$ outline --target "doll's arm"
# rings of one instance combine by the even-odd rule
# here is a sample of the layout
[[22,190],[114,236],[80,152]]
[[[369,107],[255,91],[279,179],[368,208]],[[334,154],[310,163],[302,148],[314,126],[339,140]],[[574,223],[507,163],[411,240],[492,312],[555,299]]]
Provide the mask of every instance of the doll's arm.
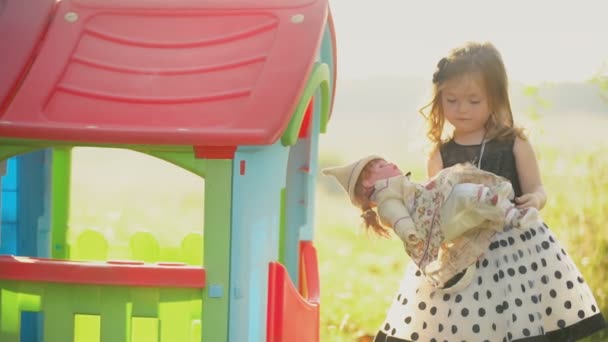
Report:
[[404,241],[416,238],[414,223],[407,208],[401,199],[393,198],[388,198],[378,204],[378,213],[383,224],[387,225],[393,228],[396,234]]
[[418,231],[407,207],[406,207],[401,199],[392,198],[383,202],[378,207],[378,213],[384,224],[392,227],[395,233],[402,241],[406,252],[413,261],[418,265],[420,264],[425,251],[425,237]]
[[392,227],[397,235],[405,242],[407,240],[417,239],[414,222],[411,217],[411,208],[415,194],[416,188],[415,184],[409,181],[407,176],[394,178],[376,183],[376,192],[374,198],[378,206],[378,213],[383,224]]

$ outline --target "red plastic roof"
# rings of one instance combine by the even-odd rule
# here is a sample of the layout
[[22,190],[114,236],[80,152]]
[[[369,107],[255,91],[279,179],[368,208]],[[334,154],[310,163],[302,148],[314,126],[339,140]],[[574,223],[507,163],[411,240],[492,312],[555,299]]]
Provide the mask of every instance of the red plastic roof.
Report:
[[17,0],[0,1],[0,50],[2,54],[0,65],[0,110],[5,107],[20,78],[21,78],[32,58],[35,50],[44,33],[53,11],[54,0],[38,0],[35,7],[27,1]]
[[221,146],[273,143],[278,139],[287,125],[316,57],[328,12],[327,0],[207,0],[65,0],[60,3],[36,58],[14,98],[0,118],[0,136],[28,139],[56,140],[95,143]]

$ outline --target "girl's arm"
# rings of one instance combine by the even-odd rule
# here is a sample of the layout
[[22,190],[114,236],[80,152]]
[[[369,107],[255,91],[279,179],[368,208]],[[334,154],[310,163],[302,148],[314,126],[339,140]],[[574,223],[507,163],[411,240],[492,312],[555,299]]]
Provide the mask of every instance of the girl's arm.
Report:
[[443,163],[441,157],[440,151],[438,147],[436,147],[431,153],[428,160],[427,161],[427,174],[428,178],[430,178],[434,177],[437,173],[443,169]]
[[547,200],[547,196],[543,186],[536,156],[531,144],[529,141],[516,137],[513,148],[518,175],[523,195],[515,199],[518,208],[536,207],[539,210],[543,208]]

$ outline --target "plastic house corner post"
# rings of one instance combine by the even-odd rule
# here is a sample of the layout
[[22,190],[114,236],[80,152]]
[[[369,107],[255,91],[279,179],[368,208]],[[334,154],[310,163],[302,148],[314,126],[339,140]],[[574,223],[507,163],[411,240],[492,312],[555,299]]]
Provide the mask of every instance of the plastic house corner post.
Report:
[[251,146],[239,148],[234,159],[235,164],[240,166],[233,169],[232,208],[232,229],[230,279],[230,318],[229,341],[265,341],[266,332],[267,292],[268,266],[270,262],[278,259],[279,225],[282,194],[286,178],[285,171],[287,167],[288,148],[279,143],[267,146]]
[[[51,253],[49,247],[51,228],[51,219],[53,215],[50,211],[59,207],[52,205],[51,193],[66,193],[69,186],[66,182],[59,188],[53,189],[50,180],[56,176],[53,169],[53,149],[44,149],[17,156],[1,162],[7,169],[0,170],[0,174],[7,172],[0,197],[5,197],[4,222],[0,221],[0,253],[24,256],[43,257],[49,257]],[[22,332],[21,338],[26,342],[36,340],[42,332],[40,315],[34,312],[23,315],[21,322]],[[66,226],[64,221],[61,225],[64,232]]]
[[316,63],[309,84],[313,86],[305,100],[309,99],[307,109],[302,124],[299,137],[291,148],[289,156],[287,180],[286,211],[285,225],[281,245],[281,261],[286,267],[293,282],[298,284],[299,280],[298,264],[299,260],[299,251],[298,246],[300,241],[312,241],[314,237],[314,206],[316,178],[318,166],[318,142],[320,133],[324,131],[330,114],[333,97],[332,86],[334,82],[332,33],[330,25],[332,17],[329,17],[323,37],[319,59]]
[[[53,185],[51,180],[60,176],[55,167],[61,163],[55,161],[54,151],[50,149],[42,149],[13,157],[4,162],[7,167],[5,178],[2,185],[2,197],[4,197],[4,226],[2,231],[3,241],[0,241],[0,252],[24,256],[49,257],[51,253],[49,246],[51,227],[51,216],[61,220],[60,216],[51,211],[60,210],[58,202],[54,202],[51,196],[60,195],[65,197],[69,191],[69,183],[63,181]],[[64,232],[68,218],[63,217],[59,225]],[[64,170],[69,171],[69,165],[62,165]]]

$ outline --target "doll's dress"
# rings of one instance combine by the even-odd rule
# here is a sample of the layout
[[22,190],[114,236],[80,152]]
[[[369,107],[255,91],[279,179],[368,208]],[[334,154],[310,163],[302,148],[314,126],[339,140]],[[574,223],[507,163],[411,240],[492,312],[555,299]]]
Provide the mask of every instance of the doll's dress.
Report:
[[427,280],[436,287],[458,291],[470,284],[473,265],[487,249],[494,234],[508,228],[517,227],[537,221],[536,210],[528,210],[524,213],[515,207],[511,201],[514,195],[512,187],[508,180],[486,171],[481,170],[469,163],[456,165],[444,169],[424,184],[412,182],[407,174],[376,181],[370,199],[376,203],[380,220],[386,225],[391,226],[398,237],[402,240],[406,252]]

